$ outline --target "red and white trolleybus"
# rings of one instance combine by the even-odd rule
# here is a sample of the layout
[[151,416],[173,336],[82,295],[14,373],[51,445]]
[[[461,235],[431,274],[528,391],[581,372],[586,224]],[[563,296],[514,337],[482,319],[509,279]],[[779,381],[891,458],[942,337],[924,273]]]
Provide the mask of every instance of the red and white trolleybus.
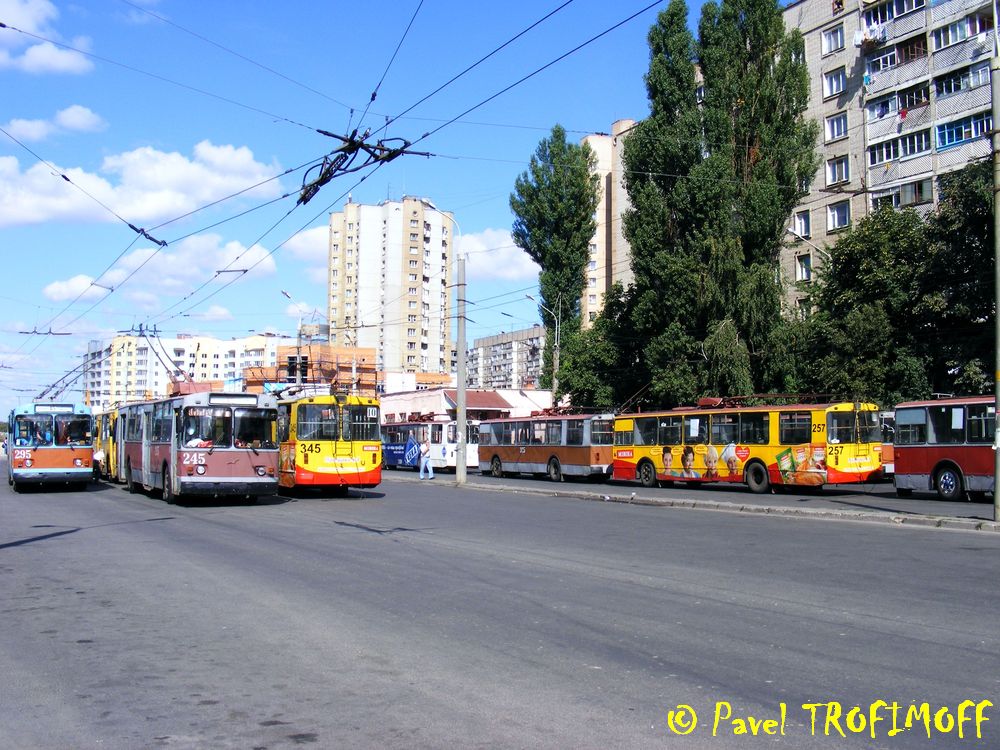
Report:
[[168,503],[184,496],[200,497],[239,496],[251,498],[277,494],[278,447],[275,441],[277,398],[269,394],[204,392],[127,405],[120,408],[118,422],[123,435],[118,454],[121,471],[130,492],[135,492],[140,488],[160,491]]

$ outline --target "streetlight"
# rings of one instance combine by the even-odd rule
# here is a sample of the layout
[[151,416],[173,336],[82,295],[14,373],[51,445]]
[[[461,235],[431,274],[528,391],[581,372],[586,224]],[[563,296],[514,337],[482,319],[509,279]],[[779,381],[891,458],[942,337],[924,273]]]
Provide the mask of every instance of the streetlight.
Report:
[[[296,385],[302,385],[302,363],[301,354],[302,332],[302,327],[301,308],[295,303],[299,313],[297,328],[296,351]],[[281,290],[282,295],[294,303],[293,299],[287,291]]]
[[553,351],[552,388],[554,398],[558,392],[558,380],[560,345],[561,313],[561,293],[557,298],[557,308],[558,312],[555,312],[531,295],[525,295],[527,299],[532,301],[539,305],[539,307],[548,312],[555,320]]

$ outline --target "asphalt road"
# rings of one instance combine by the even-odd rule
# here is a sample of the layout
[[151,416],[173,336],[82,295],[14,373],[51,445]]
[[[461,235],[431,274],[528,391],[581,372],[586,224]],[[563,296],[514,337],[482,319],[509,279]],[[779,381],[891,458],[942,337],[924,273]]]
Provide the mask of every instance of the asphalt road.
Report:
[[[884,709],[874,732],[840,734],[824,722],[829,701],[867,713],[876,700],[901,703],[900,728],[909,705],[927,702],[945,727],[963,700],[1000,702],[999,534],[595,502],[512,491],[454,487],[443,476],[429,483],[390,473],[380,488],[343,499],[308,497],[253,506],[234,504],[174,506],[106,484],[85,491],[14,494],[0,486],[0,628],[0,748],[619,748],[992,748],[1000,746],[1000,709],[987,707],[979,741],[973,720],[946,733],[920,722],[890,738],[891,715]],[[777,722],[755,726],[785,735],[735,735],[748,715]],[[681,704],[698,713],[698,725],[685,736],[686,719]],[[814,729],[804,703],[822,703]]]

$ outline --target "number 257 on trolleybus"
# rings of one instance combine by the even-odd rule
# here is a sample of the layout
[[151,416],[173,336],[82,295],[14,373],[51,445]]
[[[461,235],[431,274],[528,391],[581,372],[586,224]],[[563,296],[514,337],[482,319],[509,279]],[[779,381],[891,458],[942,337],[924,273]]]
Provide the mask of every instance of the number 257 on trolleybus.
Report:
[[875,404],[844,403],[755,406],[729,406],[721,399],[702,399],[699,406],[652,413],[619,415],[615,420],[614,479],[637,480],[647,487],[673,482],[742,482],[754,492],[763,494],[773,485],[819,486],[830,483],[856,483],[868,480],[879,472],[882,436]]
[[380,409],[378,399],[354,395],[335,394],[309,396],[279,401],[278,436],[280,445],[279,484],[285,488],[328,488],[342,495],[350,488],[373,488],[381,482],[382,450],[379,428],[380,422]]
[[27,484],[46,484],[67,483],[82,487],[93,478],[92,416],[90,407],[82,404],[31,403],[15,408],[10,414],[8,428],[8,482],[17,491]]
[[130,493],[140,488],[162,490],[164,500],[171,502],[181,496],[241,496],[250,498],[276,494],[278,452],[273,433],[277,414],[275,397],[268,394],[201,392],[160,400],[126,405],[119,409],[118,424],[124,427],[124,439],[119,443],[118,460],[123,463],[123,475]]

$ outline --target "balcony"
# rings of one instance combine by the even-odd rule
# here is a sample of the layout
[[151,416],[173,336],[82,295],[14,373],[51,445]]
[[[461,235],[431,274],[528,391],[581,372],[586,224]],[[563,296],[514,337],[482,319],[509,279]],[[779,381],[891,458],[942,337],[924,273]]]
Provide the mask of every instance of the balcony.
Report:
[[990,33],[983,33],[939,50],[933,53],[933,57],[935,72],[940,72],[958,66],[963,66],[981,59],[985,59],[992,55],[992,39]]
[[924,173],[930,173],[933,168],[933,159],[930,153],[920,156],[907,158],[903,160],[896,160],[867,168],[867,183],[870,188],[874,188]]
[[879,141],[892,134],[897,134],[925,127],[933,121],[929,104],[907,110],[907,116],[901,119],[898,113],[887,114],[883,117],[868,122],[867,135],[869,142]]
[[923,57],[871,75],[870,80],[865,84],[866,98],[870,98],[877,93],[898,87],[904,83],[927,75],[929,69],[927,57]]
[[991,106],[990,87],[987,83],[979,86],[942,97],[936,99],[937,119],[953,119],[957,115],[987,109]]
[[889,42],[903,38],[925,28],[926,28],[926,16],[922,9],[918,11],[909,13],[880,25],[878,29],[884,37],[884,41]]
[[947,148],[938,154],[938,170],[946,171],[964,166],[968,162],[988,156],[991,152],[991,143],[989,137],[982,137]]
[[946,0],[942,2],[931,2],[931,25],[935,27],[943,25],[948,22],[964,17],[974,10],[990,8],[990,3],[982,0]]

